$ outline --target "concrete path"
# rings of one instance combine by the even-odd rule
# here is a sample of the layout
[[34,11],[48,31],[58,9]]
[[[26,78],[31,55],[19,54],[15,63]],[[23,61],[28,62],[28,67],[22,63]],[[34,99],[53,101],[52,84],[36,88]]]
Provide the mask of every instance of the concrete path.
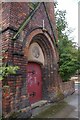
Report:
[[[45,117],[44,114],[46,112],[43,112],[47,110],[47,111],[51,110],[53,113],[54,110],[54,106],[52,111],[51,109],[53,108],[50,109],[50,108],[53,104],[52,105],[48,104],[39,108],[35,109],[33,112],[33,119],[35,117],[36,118],[37,116],[37,119],[39,114],[39,118],[80,118],[80,85],[79,83],[79,87],[74,88],[76,89],[75,93],[65,98],[61,104],[63,104],[64,100],[67,104],[64,106],[59,110],[57,110],[55,114],[51,113],[50,112],[45,114]],[[42,114],[40,114],[41,111]]]
[[[72,118],[79,118],[80,120],[80,82],[76,82],[78,83],[75,83],[75,93],[73,95],[69,96],[68,97],[64,99],[68,104],[68,106],[64,108],[61,112],[57,113],[54,117],[59,117]],[[71,112],[70,110],[71,108]]]
[[78,108],[80,105],[79,103],[78,105],[78,96],[75,92],[73,95],[69,96],[63,100],[65,101],[69,104],[67,106],[57,113],[55,113],[57,114],[52,117],[54,118],[79,118],[79,108]]

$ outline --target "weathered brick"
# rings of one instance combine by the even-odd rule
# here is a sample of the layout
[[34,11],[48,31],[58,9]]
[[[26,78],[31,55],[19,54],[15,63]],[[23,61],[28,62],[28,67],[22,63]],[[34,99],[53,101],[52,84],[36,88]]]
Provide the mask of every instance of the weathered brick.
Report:
[[[41,99],[52,99],[52,96],[55,91],[53,88],[54,87],[61,81],[59,80],[60,78],[58,74],[58,67],[57,63],[59,59],[59,58],[56,46],[54,43],[54,39],[53,32],[50,25],[43,3],[41,3],[41,4],[38,10],[37,10],[32,18],[28,24],[28,26],[27,24],[23,30],[24,34],[25,35],[19,34],[21,35],[17,38],[18,39],[13,41],[12,39],[17,30],[23,22],[28,15],[30,14],[31,10],[29,7],[29,3],[25,2],[11,2],[6,3],[3,3],[2,6],[2,15],[3,13],[2,20],[2,28],[4,32],[2,34],[2,46],[4,50],[8,50],[7,49],[9,50],[2,55],[6,58],[4,58],[3,62],[10,62],[14,65],[18,65],[20,68],[20,69],[16,75],[10,75],[3,80],[6,81],[10,88],[9,97],[10,98],[6,100],[6,98],[3,92],[3,101],[5,101],[5,104],[3,104],[3,112],[4,116],[5,116],[12,111],[16,111],[22,109],[23,109],[28,106],[30,104],[27,91],[27,81],[26,83],[27,77],[27,65],[29,61],[28,60],[28,55],[29,47],[32,42],[36,42],[41,45],[42,50],[45,55],[45,64],[41,67],[42,71],[42,83],[43,81],[42,92],[43,98]],[[48,13],[50,17],[51,22],[54,29],[54,33],[57,38],[56,32],[56,29],[54,11],[54,7],[52,4],[54,3],[46,3],[47,7]],[[47,32],[41,29],[43,21],[44,20],[45,27],[47,31]],[[22,37],[24,41],[24,43],[23,44],[20,40]],[[6,82],[3,82],[3,86],[4,84]],[[22,53],[23,55],[19,54]],[[28,46],[28,47],[25,46],[29,45]],[[6,54],[7,58],[5,56]]]

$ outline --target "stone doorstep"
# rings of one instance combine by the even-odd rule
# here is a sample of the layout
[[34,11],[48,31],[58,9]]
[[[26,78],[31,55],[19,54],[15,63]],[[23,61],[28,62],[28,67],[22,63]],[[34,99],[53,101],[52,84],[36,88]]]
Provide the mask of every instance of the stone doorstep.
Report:
[[[43,106],[49,102],[46,100],[41,100],[35,103],[31,104],[31,108],[30,106],[26,108],[22,109],[19,111],[17,112],[25,112],[26,110],[26,112],[30,110],[31,109],[35,109],[35,108]],[[8,118],[13,112],[10,113],[5,116],[5,118]],[[14,112],[15,112],[15,111],[14,110]]]
[[34,108],[40,107],[48,103],[48,101],[46,100],[41,100],[35,103],[31,104],[31,109],[36,109]]

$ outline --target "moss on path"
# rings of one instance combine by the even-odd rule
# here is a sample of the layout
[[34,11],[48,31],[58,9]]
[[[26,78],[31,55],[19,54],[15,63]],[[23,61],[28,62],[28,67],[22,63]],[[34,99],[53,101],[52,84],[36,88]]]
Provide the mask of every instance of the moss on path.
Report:
[[55,115],[56,113],[60,111],[65,107],[67,106],[67,102],[63,101],[56,103],[51,105],[50,107],[45,110],[41,112],[37,115],[33,118],[50,118],[50,117]]

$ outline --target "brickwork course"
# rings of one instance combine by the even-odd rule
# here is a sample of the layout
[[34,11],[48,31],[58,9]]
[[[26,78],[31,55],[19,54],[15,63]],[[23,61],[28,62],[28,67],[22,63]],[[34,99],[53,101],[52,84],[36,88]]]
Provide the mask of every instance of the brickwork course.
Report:
[[[3,2],[2,4],[2,8],[0,8],[2,12],[2,48],[5,52],[3,54],[4,57],[3,62],[11,65],[15,65],[19,66],[20,69],[17,71],[16,75],[10,75],[4,79],[2,85],[3,83],[3,87],[5,83],[9,86],[9,92],[6,96],[3,90],[3,114],[4,116],[8,116],[11,113],[21,110],[25,112],[26,110],[25,108],[29,106],[30,104],[28,97],[29,98],[26,88],[27,88],[27,72],[28,56],[29,48],[32,43],[37,42],[40,46],[45,56],[44,65],[41,65],[42,75],[42,83],[43,81],[42,90],[42,99],[45,100],[54,100],[55,93],[54,89],[55,87],[59,87],[59,83],[60,85],[62,81],[61,81],[58,70],[59,68],[58,64],[59,60],[58,50],[57,41],[57,31],[55,21],[54,8],[54,4],[52,3],[40,3],[38,8],[30,19],[28,23],[26,21],[26,23],[22,30],[19,33],[19,29],[20,29],[23,24],[24,21],[27,20],[28,16],[30,16],[34,10],[32,11],[31,7],[30,6],[31,3],[25,2]],[[18,31],[18,33],[14,40],[13,38]],[[43,29],[43,19],[44,21],[44,25],[45,29]],[[52,92],[51,90],[52,88]]]

